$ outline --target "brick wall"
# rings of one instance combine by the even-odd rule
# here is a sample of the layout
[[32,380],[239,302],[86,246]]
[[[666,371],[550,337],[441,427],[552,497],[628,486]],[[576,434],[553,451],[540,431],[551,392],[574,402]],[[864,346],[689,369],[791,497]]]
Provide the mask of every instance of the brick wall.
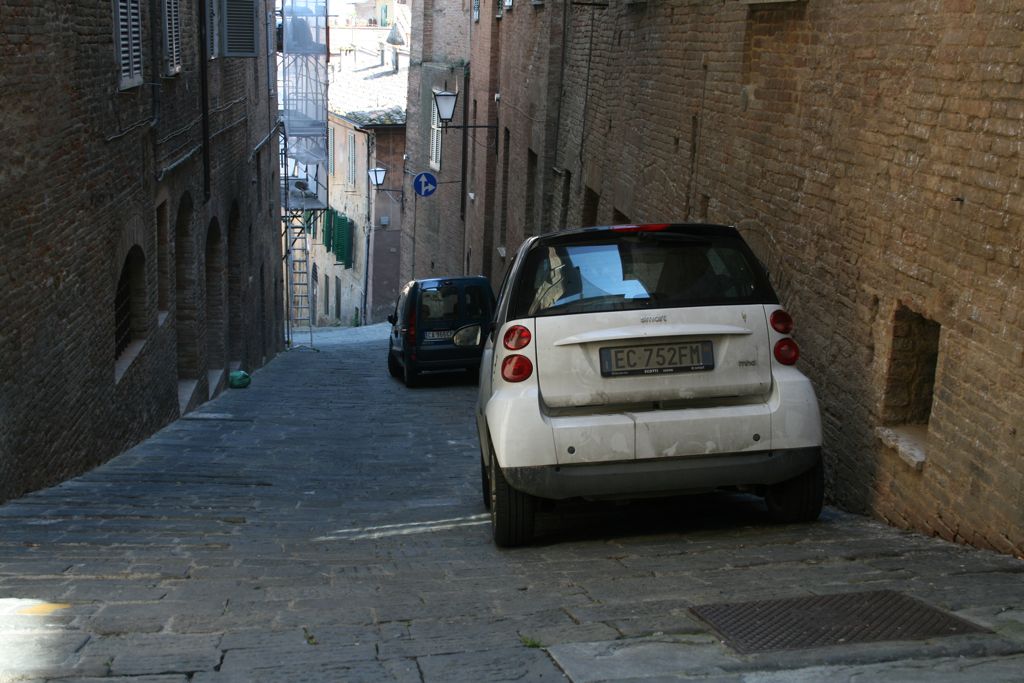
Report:
[[412,25],[406,131],[406,171],[414,176],[421,172],[430,172],[438,179],[438,189],[432,196],[424,198],[411,193],[402,220],[400,280],[463,273],[465,268],[463,256],[468,239],[462,202],[466,185],[463,179],[463,152],[466,130],[450,129],[442,135],[441,168],[432,168],[430,164],[430,127],[433,90],[446,90],[460,92],[453,124],[465,124],[466,79],[469,50],[470,4],[445,0],[423,0],[411,3]]
[[[260,145],[270,132],[273,103],[266,97],[266,58],[201,60],[195,7],[182,5],[183,73],[161,78],[162,18],[152,13],[159,4],[142,3],[143,85],[121,91],[115,54],[113,4],[100,0],[73,4],[14,0],[3,3],[0,39],[0,87],[9,95],[0,106],[0,200],[5,208],[5,246],[0,265],[5,294],[0,301],[0,430],[0,501],[54,483],[99,464],[173,420],[185,409],[207,400],[221,385],[229,362],[254,370],[281,348],[280,308],[274,306],[279,252],[275,139]],[[142,253],[144,277],[131,293],[137,305],[130,348],[115,359],[114,290],[128,254]],[[208,68],[209,194],[205,185],[200,68]],[[263,25],[258,45],[266,46]]]
[[[785,304],[796,317],[803,369],[813,380],[821,399],[830,498],[846,508],[871,513],[895,524],[1006,552],[1024,553],[1024,417],[1024,323],[1020,269],[1024,237],[1020,139],[1024,117],[1024,54],[1021,10],[1006,3],[958,2],[852,3],[830,0],[756,5],[722,0],[698,3],[611,3],[605,8],[547,2],[540,10],[520,3],[500,21],[500,123],[510,131],[509,178],[526,178],[529,148],[543,155],[556,140],[555,182],[541,184],[549,194],[544,224],[630,221],[705,220],[737,224],[766,264]],[[900,350],[906,328],[903,310],[938,327],[931,410],[905,423],[886,411],[901,380]],[[525,196],[509,185],[509,242],[523,235]],[[894,441],[880,439],[878,427],[905,428],[923,467]],[[551,74],[563,70],[562,97],[543,100],[539,73]],[[501,162],[496,189],[487,197],[487,211],[501,213]],[[565,62],[546,48],[563,27]],[[555,118],[558,130],[539,139],[537,122]]]
[[374,212],[375,220],[372,249],[371,281],[369,308],[369,323],[383,322],[394,307],[398,292],[405,280],[401,279],[399,245],[404,207],[411,203],[411,190],[410,177],[405,174],[405,126],[382,126],[373,128],[374,144],[373,160],[375,164],[390,169],[384,184],[385,191],[377,192],[375,199]]

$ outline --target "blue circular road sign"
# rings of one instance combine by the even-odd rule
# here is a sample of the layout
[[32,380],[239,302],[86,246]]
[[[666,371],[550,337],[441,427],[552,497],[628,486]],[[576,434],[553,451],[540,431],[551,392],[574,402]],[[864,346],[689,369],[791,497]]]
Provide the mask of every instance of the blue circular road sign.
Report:
[[437,187],[437,179],[433,174],[426,172],[421,172],[414,177],[413,185],[415,193],[422,197],[428,197],[436,191]]

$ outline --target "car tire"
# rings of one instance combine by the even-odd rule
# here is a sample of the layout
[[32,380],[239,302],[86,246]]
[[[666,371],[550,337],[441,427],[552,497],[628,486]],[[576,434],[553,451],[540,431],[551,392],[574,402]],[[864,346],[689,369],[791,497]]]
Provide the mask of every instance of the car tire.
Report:
[[405,386],[409,388],[414,388],[418,383],[418,372],[413,362],[407,359],[402,369],[402,376]]
[[818,518],[822,509],[824,496],[823,462],[819,459],[815,466],[800,475],[785,481],[767,487],[764,495],[770,516],[777,521],[785,523],[810,522]]
[[514,547],[529,543],[532,539],[534,531],[536,500],[533,496],[517,490],[509,485],[496,460],[492,458],[489,484],[491,496],[491,504],[490,508],[494,543],[500,547]]
[[389,349],[388,355],[388,359],[387,361],[389,374],[396,379],[402,378],[401,368],[394,356],[394,355]]

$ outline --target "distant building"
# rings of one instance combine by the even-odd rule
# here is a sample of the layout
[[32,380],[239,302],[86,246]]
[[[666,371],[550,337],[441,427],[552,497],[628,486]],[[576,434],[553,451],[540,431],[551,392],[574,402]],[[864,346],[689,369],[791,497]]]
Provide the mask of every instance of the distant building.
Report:
[[28,0],[5,0],[0,80],[6,96],[0,104],[0,199],[6,216],[0,274],[5,284],[0,314],[0,500],[57,482],[105,461],[225,389],[229,369],[257,369],[282,348],[281,254],[274,62],[268,51],[273,33],[273,3],[267,0],[151,3],[133,0],[85,6],[73,3],[51,12]]
[[[313,241],[311,253],[318,277],[314,292],[318,300],[317,323],[345,325],[382,322],[392,306],[399,287],[399,236],[404,204],[405,107],[408,71],[407,35],[384,54],[378,48],[387,44],[392,29],[359,25],[350,29],[332,29],[332,49],[344,44],[345,49],[333,54],[329,69],[330,88],[328,202],[327,230],[319,233]],[[384,184],[379,188],[372,187],[368,173],[371,168],[385,168]],[[391,16],[405,16],[408,25],[408,12],[399,11]],[[343,35],[348,42],[338,40]]]
[[488,123],[478,117],[478,109],[486,112],[487,104],[464,96],[470,87],[470,39],[471,9],[469,4],[450,0],[425,0],[412,6],[413,11],[407,122],[407,172],[413,175],[423,172],[432,174],[438,181],[436,192],[425,198],[414,197],[414,210],[406,212],[403,223],[401,271],[405,279],[444,275],[477,274],[482,257],[478,249],[474,252],[466,218],[467,210],[472,211],[472,186],[466,173],[470,157],[483,161],[494,155],[493,130],[461,128],[444,129],[437,115],[432,94],[437,91],[460,92],[454,124]]

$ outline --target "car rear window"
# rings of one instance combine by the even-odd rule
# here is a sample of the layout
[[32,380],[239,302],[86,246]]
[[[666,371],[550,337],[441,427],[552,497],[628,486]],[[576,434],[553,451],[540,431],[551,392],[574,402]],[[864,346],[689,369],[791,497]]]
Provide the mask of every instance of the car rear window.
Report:
[[513,318],[607,311],[777,302],[776,298],[759,263],[738,235],[689,235],[672,232],[619,233],[600,231],[539,243],[529,253],[517,281],[510,312]]

